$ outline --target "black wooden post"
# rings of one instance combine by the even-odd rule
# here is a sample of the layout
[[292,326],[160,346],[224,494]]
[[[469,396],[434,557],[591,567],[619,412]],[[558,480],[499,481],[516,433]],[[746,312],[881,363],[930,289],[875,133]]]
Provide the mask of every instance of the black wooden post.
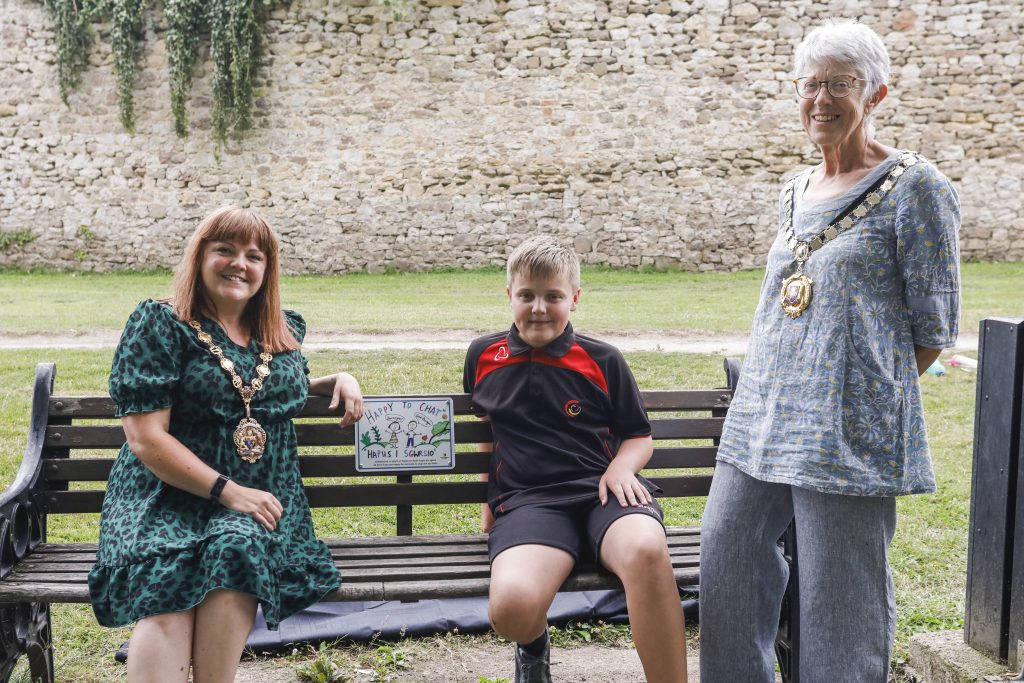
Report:
[[1012,569],[1010,573],[1010,588],[1008,648],[1008,661],[1010,667],[1022,671],[1018,680],[1024,680],[1024,661],[1019,661],[1018,654],[1021,650],[1017,643],[1024,641],[1024,369],[1024,339],[1024,318],[1017,319],[1018,355],[1016,432],[1017,440],[1017,474],[1015,512],[1014,517],[1016,521],[1013,539]]
[[1016,665],[1016,640],[1024,638],[1024,482],[1024,470],[1021,466],[1022,415],[1024,411],[1024,318],[990,318],[982,321],[980,329],[969,540],[965,630],[965,641],[973,648]]
[[[412,505],[408,504],[400,504],[396,506],[396,535],[401,536],[412,536]],[[413,479],[411,475],[396,475],[396,483],[400,484],[407,483],[411,483]]]
[[799,646],[800,619],[799,612],[799,577],[797,555],[797,539],[794,519],[790,524],[780,541],[784,557],[789,567],[789,577],[781,608],[780,623],[775,642],[775,651],[783,683],[800,683]]

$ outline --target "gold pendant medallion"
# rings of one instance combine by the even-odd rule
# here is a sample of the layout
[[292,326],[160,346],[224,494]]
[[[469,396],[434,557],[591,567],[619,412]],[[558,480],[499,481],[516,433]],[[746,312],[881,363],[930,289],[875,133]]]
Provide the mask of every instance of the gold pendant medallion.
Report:
[[246,417],[240,421],[233,434],[233,439],[239,456],[245,461],[251,464],[256,462],[264,455],[267,438],[266,432],[250,414],[251,401],[257,392],[262,388],[264,381],[271,373],[269,365],[274,356],[265,348],[258,356],[262,362],[256,368],[256,374],[247,387],[236,371],[234,362],[224,356],[223,349],[215,344],[211,335],[203,330],[199,322],[191,319],[187,324],[195,330],[200,341],[207,345],[211,353],[217,360],[219,365],[230,377],[232,386],[238,391],[245,407]]
[[906,170],[923,161],[916,153],[904,152],[885,177],[868,189],[856,205],[852,204],[838,214],[835,220],[808,241],[801,240],[796,237],[793,219],[795,211],[797,178],[791,179],[784,188],[780,199],[784,211],[781,230],[786,244],[795,256],[797,271],[783,282],[780,293],[780,303],[786,314],[792,319],[799,317],[811,304],[813,281],[802,272],[805,262],[818,250],[852,227],[885,199],[887,194]]
[[809,306],[811,302],[813,281],[803,273],[799,271],[783,281],[780,296],[780,302],[785,312],[790,318],[794,319],[801,315]]
[[245,461],[251,464],[259,460],[264,453],[267,439],[267,434],[255,419],[247,416],[240,421],[233,434],[233,439],[239,456]]

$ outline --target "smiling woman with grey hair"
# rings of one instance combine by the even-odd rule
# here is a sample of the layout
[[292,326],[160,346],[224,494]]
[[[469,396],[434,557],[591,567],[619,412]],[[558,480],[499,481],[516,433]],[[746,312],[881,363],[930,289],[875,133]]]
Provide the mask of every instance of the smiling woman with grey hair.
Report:
[[895,630],[895,599],[887,552],[895,530],[896,496],[935,491],[917,377],[956,339],[959,307],[959,200],[949,180],[919,155],[878,142],[869,119],[888,94],[889,58],[880,37],[861,23],[834,23],[811,30],[797,50],[793,83],[801,123],[823,159],[786,182],[781,194],[778,235],[770,251],[746,359],[723,430],[715,473],[702,524],[701,575],[701,683],[767,683],[774,680],[773,643],[789,571],[776,541],[795,518],[799,574],[799,668],[801,681],[817,682],[886,683]]

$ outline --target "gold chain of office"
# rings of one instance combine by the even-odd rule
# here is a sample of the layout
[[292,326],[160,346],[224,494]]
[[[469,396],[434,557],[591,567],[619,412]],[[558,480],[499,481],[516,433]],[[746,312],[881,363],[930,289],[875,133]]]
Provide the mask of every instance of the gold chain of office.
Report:
[[794,195],[797,178],[791,179],[784,188],[781,199],[785,211],[782,228],[787,245],[797,259],[797,271],[784,280],[780,293],[780,303],[785,313],[794,320],[811,305],[813,282],[803,271],[804,265],[812,254],[852,227],[882,201],[895,185],[898,179],[911,167],[922,161],[921,157],[913,152],[904,152],[877,188],[867,193],[855,208],[841,212],[841,218],[831,223],[809,240],[800,240],[796,237],[793,225]]
[[198,321],[192,319],[187,323],[195,330],[200,341],[207,345],[212,355],[217,358],[220,366],[230,376],[232,385],[239,393],[244,404],[246,416],[240,421],[233,434],[233,439],[238,453],[241,459],[251,464],[257,462],[265,452],[267,437],[266,431],[262,427],[250,414],[250,404],[253,397],[263,386],[264,379],[271,373],[269,365],[273,358],[272,354],[265,350],[258,355],[262,362],[256,368],[256,374],[247,386],[236,371],[233,361],[225,357],[222,348],[214,343],[210,334],[204,331]]

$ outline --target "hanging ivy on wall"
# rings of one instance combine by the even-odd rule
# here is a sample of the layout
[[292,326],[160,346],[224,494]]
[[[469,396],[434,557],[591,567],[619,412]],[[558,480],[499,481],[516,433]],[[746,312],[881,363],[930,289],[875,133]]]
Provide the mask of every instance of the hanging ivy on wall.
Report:
[[54,20],[54,27],[57,46],[57,57],[59,87],[62,100],[68,105],[69,94],[81,84],[81,73],[87,63],[87,53],[92,41],[90,23],[98,8],[98,3],[91,0],[46,0],[46,5]]
[[133,93],[136,71],[137,57],[141,51],[140,44],[143,34],[143,0],[109,0],[112,29],[111,34],[121,124],[130,132],[134,133],[135,118]]
[[167,42],[170,77],[171,107],[177,135],[182,138],[188,136],[188,118],[186,106],[191,90],[193,72],[198,54],[199,34],[203,21],[203,8],[206,0],[165,0],[165,17],[168,23]]
[[[252,77],[259,51],[261,23],[257,20],[255,3],[245,0],[207,0],[210,35],[211,58],[214,64],[213,85],[213,128],[215,137],[222,140],[230,129],[245,130],[251,126]],[[262,0],[264,5],[270,5],[272,0]]]
[[[213,135],[221,143],[232,131],[248,129],[251,125],[252,77],[258,61],[262,27],[262,9],[286,0],[164,0],[171,90],[171,106],[177,135],[184,137],[189,133],[187,105],[199,49],[200,36],[205,27],[209,30],[211,58],[213,62]],[[91,22],[99,20],[110,20],[121,123],[130,132],[134,132],[135,118],[133,90],[144,31],[143,12],[146,0],[43,0],[54,19],[58,54],[58,76],[62,99],[67,103],[69,94],[81,84],[81,73],[85,66],[92,41]]]

